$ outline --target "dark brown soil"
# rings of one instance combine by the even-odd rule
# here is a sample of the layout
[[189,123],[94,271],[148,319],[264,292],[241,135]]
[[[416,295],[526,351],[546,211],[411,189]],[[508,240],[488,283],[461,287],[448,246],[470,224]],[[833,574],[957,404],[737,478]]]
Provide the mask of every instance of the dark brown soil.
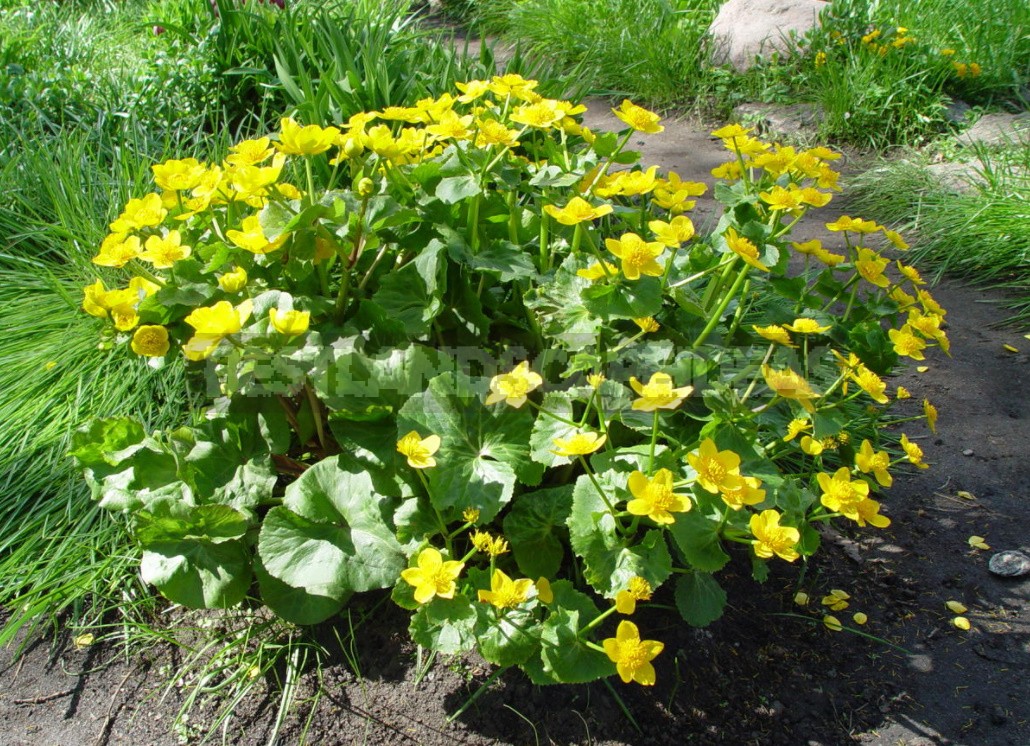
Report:
[[[1030,482],[1030,418],[1027,331],[1001,327],[996,295],[945,281],[934,294],[947,309],[952,358],[935,351],[926,373],[910,372],[897,379],[914,394],[906,409],[916,416],[925,395],[941,410],[936,436],[919,420],[904,429],[922,445],[932,469],[900,476],[883,503],[893,522],[888,529],[825,534],[825,548],[807,568],[779,563],[765,585],[755,586],[744,557],[736,558],[724,575],[731,605],[722,619],[702,631],[676,625],[669,613],[656,613],[645,627],[668,646],[657,660],[658,684],[652,690],[623,684],[537,688],[515,670],[504,673],[453,724],[447,721],[492,674],[489,666],[473,658],[439,659],[417,684],[416,652],[406,634],[406,613],[386,602],[356,631],[356,659],[349,662],[327,626],[317,632],[333,655],[322,671],[322,699],[314,706],[318,682],[312,671],[301,682],[299,704],[274,742],[284,744],[668,744],[1030,744],[1030,578],[1008,580],[989,575],[986,563],[995,549],[1030,548],[1027,499]],[[34,642],[20,659],[4,653],[0,670],[0,745],[167,744],[199,742],[215,709],[198,706],[187,723],[173,727],[187,685],[162,698],[165,683],[183,655],[163,645],[131,657],[102,643],[79,651],[65,638]],[[667,122],[664,134],[643,142],[644,160],[677,170],[686,179],[705,180],[719,149],[692,123]],[[268,743],[273,733],[278,700],[273,686],[261,684],[211,740],[245,744]],[[862,634],[829,631],[820,623],[819,598],[833,587],[848,591],[852,607],[838,615],[847,626],[856,610],[869,615]],[[804,238],[820,234],[829,247],[836,238],[819,227],[841,213],[835,203],[798,230]],[[971,631],[956,630],[944,601],[955,599],[968,606]],[[992,551],[971,550],[966,540],[973,534],[985,537]],[[808,610],[792,603],[799,587],[813,596]],[[375,598],[351,610],[351,620],[360,620]]]

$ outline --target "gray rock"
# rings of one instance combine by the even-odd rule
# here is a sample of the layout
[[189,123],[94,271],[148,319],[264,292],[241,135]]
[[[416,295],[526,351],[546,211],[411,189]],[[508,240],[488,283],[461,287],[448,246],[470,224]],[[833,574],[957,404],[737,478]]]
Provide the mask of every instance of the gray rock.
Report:
[[792,135],[802,133],[814,133],[824,118],[823,112],[819,107],[805,103],[788,105],[757,103],[745,103],[734,108],[733,115],[734,121],[757,125],[763,135]]
[[959,143],[968,146],[979,144],[984,145],[997,145],[1022,142],[1030,144],[1030,113],[1012,114],[985,114],[971,127],[957,138]]
[[972,110],[971,106],[962,100],[948,98],[945,106],[944,115],[947,120],[954,124],[961,124],[965,122],[967,114]]
[[988,568],[991,573],[1004,577],[1015,577],[1030,574],[1030,557],[1018,550],[1006,550],[995,554],[989,559]]
[[731,64],[738,72],[744,72],[753,65],[756,57],[768,58],[774,53],[789,54],[794,46],[789,40],[792,35],[800,37],[819,24],[819,14],[830,5],[820,0],[728,0],[720,9],[709,30],[713,43],[712,59],[715,64]]

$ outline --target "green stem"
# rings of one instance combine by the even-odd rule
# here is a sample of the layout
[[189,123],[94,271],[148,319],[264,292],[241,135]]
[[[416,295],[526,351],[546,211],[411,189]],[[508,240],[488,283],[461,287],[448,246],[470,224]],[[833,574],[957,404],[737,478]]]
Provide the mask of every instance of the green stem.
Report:
[[741,295],[741,300],[736,311],[727,334],[727,339],[732,339],[736,333],[742,320],[746,304],[743,299],[747,297],[750,289],[751,280],[749,278],[745,283]]
[[542,414],[561,422],[578,428],[580,425],[573,421],[560,416],[544,408],[540,405],[530,399],[527,399],[528,403]]
[[548,224],[549,218],[546,213],[541,211],[540,218],[539,235],[538,233],[539,243],[539,264],[541,273],[546,273],[550,268],[549,231],[549,226]]
[[622,532],[623,527],[614,506],[610,501],[603,488],[601,487],[589,466],[584,456],[580,455],[578,459],[585,472],[605,504],[613,518],[619,531]]
[[469,206],[468,213],[468,234],[470,247],[473,255],[477,254],[479,249],[479,215],[482,196],[482,190],[479,190],[473,198]]
[[731,258],[724,266],[724,270],[718,278],[709,284],[705,291],[701,304],[702,309],[707,311],[710,304],[732,272],[737,260],[735,253]]
[[749,270],[749,265],[745,264],[741,269],[733,285],[725,295],[717,308],[712,314],[705,328],[692,345],[692,349],[697,349],[708,337],[714,329],[720,320],[723,313],[730,302],[737,294],[747,277]]
[[[597,627],[606,619],[616,612],[616,607],[613,605],[604,611],[589,623],[580,629],[577,633],[577,637],[581,637]],[[591,643],[587,642],[588,646]]]
[[654,472],[654,462],[656,446],[658,434],[659,414],[659,410],[656,408],[653,413],[653,420],[649,454],[648,477],[652,476]]
[[453,553],[452,540],[446,524],[440,512],[432,502],[431,491],[429,483],[427,478],[421,469],[415,469],[423,486],[440,528],[440,533],[444,540],[446,550],[449,557],[453,557]]

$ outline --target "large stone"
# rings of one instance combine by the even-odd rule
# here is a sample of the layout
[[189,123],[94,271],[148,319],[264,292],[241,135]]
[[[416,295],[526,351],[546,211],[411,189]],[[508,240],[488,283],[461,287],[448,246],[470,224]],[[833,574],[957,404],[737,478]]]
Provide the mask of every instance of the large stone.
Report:
[[984,115],[964,133],[957,138],[960,143],[967,146],[978,145],[998,145],[1022,143],[1030,143],[1030,114],[1026,113],[1015,114],[996,113]]
[[756,57],[768,58],[774,53],[784,54],[792,51],[791,36],[800,37],[818,25],[820,13],[830,5],[822,0],[729,0],[720,9],[709,30],[713,43],[713,63],[718,64],[731,64],[738,72],[744,72],[754,64]]

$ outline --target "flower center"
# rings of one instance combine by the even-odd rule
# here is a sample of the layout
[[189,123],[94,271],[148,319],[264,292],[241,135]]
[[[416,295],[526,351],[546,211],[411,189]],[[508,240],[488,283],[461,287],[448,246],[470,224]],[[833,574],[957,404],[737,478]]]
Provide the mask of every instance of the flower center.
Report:
[[647,489],[647,496],[654,509],[660,511],[668,511],[670,507],[674,504],[674,499],[671,485],[651,483]]
[[641,667],[648,662],[647,648],[639,641],[630,640],[620,643],[620,662],[629,668],[634,670]]

